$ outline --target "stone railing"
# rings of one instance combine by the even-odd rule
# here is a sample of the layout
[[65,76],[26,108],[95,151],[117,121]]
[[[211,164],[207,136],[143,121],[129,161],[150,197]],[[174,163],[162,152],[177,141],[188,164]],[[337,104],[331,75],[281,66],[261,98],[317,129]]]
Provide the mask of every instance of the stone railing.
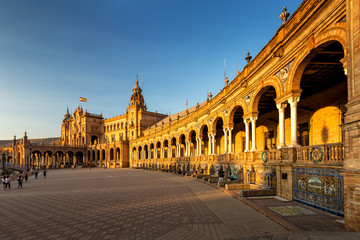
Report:
[[230,162],[235,161],[235,154],[229,153],[225,153],[227,154],[221,154],[217,155],[217,161],[220,162]]
[[342,143],[336,143],[332,144],[316,145],[311,146],[299,147],[296,149],[297,157],[296,162],[299,163],[307,163],[330,164],[334,164],[339,165],[343,164],[344,158],[344,144]]

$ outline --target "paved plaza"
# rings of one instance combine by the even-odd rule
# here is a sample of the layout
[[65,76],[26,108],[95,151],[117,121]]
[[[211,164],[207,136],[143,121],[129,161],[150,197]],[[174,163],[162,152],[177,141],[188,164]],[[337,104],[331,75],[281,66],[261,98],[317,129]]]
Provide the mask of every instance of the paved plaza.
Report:
[[46,180],[41,175],[37,180],[32,176],[21,190],[16,188],[17,183],[13,180],[11,191],[1,191],[0,197],[1,217],[0,239],[173,239],[307,239],[307,235],[312,239],[359,239],[360,235],[356,233],[332,232],[292,232],[270,219],[241,201],[218,189],[190,178],[168,173],[127,169],[69,169],[49,170]]

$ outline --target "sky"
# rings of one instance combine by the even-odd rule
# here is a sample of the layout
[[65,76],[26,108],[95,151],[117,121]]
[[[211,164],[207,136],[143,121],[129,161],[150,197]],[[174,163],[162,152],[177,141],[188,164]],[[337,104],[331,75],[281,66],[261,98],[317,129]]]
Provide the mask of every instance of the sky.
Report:
[[248,51],[254,58],[273,36],[283,21],[278,17],[285,5],[291,15],[303,1],[299,0],[170,0],[19,0],[0,0],[0,140],[12,139],[15,135],[20,139],[26,130],[29,138],[59,137],[63,118],[67,108],[72,112],[80,105],[79,97],[88,98],[87,102],[81,104],[84,110],[93,113],[102,113],[105,119],[124,114],[129,103],[137,74],[148,110],[166,114],[173,114],[186,109],[186,100],[190,107],[206,100],[207,90],[216,96],[224,86],[224,60],[226,60],[226,72],[230,81],[236,77],[236,64],[240,72],[246,64],[245,57]]

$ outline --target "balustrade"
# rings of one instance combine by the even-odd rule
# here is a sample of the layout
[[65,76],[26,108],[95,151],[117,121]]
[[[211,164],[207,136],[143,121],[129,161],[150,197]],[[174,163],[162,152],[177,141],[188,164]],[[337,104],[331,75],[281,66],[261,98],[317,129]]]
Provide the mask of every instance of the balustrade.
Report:
[[344,158],[344,144],[342,143],[335,143],[333,144],[316,145],[310,146],[300,147],[296,148],[297,156],[297,162],[306,163],[330,164],[343,164]]

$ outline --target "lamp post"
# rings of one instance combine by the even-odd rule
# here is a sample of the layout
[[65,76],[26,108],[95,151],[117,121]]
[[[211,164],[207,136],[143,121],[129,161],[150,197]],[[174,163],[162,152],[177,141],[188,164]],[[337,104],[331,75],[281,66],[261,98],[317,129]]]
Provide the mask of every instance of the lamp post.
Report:
[[29,150],[30,148],[29,161],[27,167],[27,171],[29,171],[29,164],[31,167],[32,156],[31,158],[32,150],[32,146],[30,143]]

